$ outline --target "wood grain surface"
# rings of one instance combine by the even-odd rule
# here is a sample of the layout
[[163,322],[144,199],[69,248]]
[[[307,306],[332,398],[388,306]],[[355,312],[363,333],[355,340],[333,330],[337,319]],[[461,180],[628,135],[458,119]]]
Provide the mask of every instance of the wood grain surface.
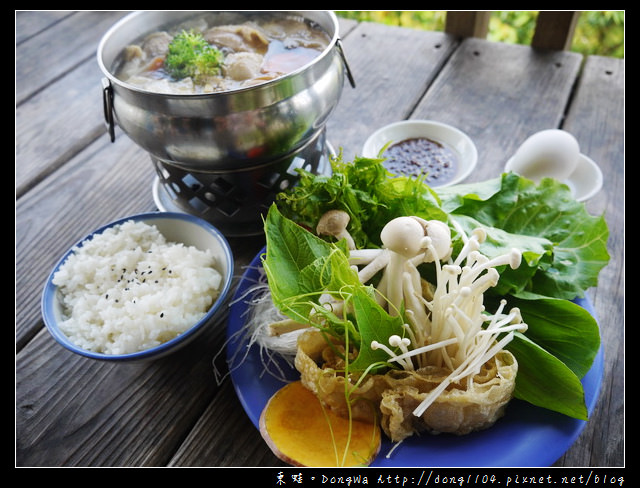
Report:
[[[156,209],[151,190],[154,172],[149,156],[120,131],[111,144],[104,127],[100,76],[95,53],[102,34],[127,12],[24,12],[16,14],[16,467],[111,466],[188,466],[285,467],[269,450],[243,410],[230,381],[216,382],[212,360],[225,345],[226,311],[199,341],[181,352],[157,361],[128,364],[110,364],[78,357],[59,346],[44,328],[40,310],[41,293],[48,274],[67,249],[91,230],[123,216]],[[622,467],[625,462],[624,409],[624,60],[496,43],[474,38],[460,39],[438,32],[429,32],[342,20],[340,33],[357,88],[345,84],[340,103],[327,124],[327,139],[349,159],[360,152],[367,135],[383,125],[402,119],[433,119],[454,125],[470,135],[479,149],[479,165],[470,180],[479,181],[499,175],[508,157],[529,134],[545,128],[565,128],[577,136],[583,152],[600,164],[605,176],[603,190],[586,204],[591,213],[605,215],[610,229],[610,264],[601,272],[599,286],[589,291],[600,323],[605,357],[604,381],[594,415],[574,445],[556,462],[555,467]],[[263,237],[230,239],[236,258],[236,280],[264,243]]]

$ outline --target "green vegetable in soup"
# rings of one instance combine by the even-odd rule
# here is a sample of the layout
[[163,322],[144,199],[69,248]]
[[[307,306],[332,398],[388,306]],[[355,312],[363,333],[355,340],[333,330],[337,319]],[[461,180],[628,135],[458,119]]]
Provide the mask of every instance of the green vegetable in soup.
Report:
[[207,42],[201,33],[194,31],[183,31],[175,36],[169,45],[168,52],[165,61],[165,68],[170,75],[178,80],[188,77],[191,77],[195,83],[200,83],[204,81],[209,77],[219,74],[223,58],[223,53]]

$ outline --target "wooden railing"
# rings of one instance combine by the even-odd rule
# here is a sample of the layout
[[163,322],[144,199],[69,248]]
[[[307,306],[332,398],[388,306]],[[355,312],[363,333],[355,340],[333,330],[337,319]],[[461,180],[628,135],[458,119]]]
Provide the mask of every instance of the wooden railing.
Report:
[[[530,45],[535,48],[562,50],[570,49],[576,25],[581,11],[540,11],[537,18],[535,32]],[[488,30],[491,11],[448,11],[445,24],[445,32],[460,37],[475,37],[486,38]]]

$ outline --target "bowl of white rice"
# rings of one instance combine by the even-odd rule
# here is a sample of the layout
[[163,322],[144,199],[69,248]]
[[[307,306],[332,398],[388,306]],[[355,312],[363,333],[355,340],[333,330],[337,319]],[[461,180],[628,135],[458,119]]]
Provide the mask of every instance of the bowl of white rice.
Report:
[[43,291],[41,306],[44,323],[54,339],[67,349],[89,358],[111,361],[127,361],[159,358],[177,350],[189,342],[208,325],[215,321],[215,317],[224,305],[231,286],[234,262],[228,242],[218,229],[206,221],[190,214],[167,212],[150,212],[123,218],[103,226],[77,242],[59,261],[49,275]]

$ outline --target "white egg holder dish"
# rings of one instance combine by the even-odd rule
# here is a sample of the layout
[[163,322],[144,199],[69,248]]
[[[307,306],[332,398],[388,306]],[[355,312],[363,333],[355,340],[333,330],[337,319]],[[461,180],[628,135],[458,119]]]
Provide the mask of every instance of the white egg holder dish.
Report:
[[544,177],[552,177],[569,187],[575,199],[579,201],[585,201],[592,197],[602,188],[603,176],[599,166],[587,156],[581,153],[578,142],[572,134],[562,129],[548,129],[534,133],[527,138],[505,165],[505,171],[511,171],[537,182]]
[[[583,154],[580,154],[577,166],[575,169],[567,178],[560,181],[569,187],[574,197],[578,201],[585,201],[591,198],[601,190],[603,183],[603,176],[600,168],[593,160]],[[511,171],[511,166],[514,158],[510,158],[505,165],[505,171]]]

